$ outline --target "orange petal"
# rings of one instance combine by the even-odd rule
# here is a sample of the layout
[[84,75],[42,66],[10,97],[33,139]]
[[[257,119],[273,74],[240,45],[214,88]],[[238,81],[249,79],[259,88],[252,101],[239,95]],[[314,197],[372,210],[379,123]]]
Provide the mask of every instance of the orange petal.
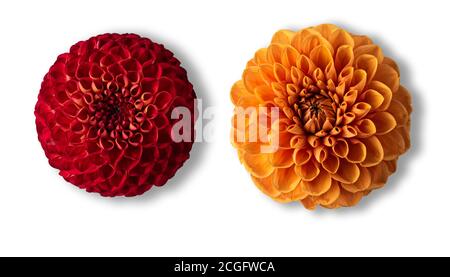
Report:
[[304,133],[303,129],[297,124],[294,123],[294,124],[288,126],[286,130],[290,133],[296,135],[303,135]]
[[320,138],[314,135],[309,135],[307,138],[308,143],[314,148],[318,147],[320,144]]
[[314,71],[316,68],[316,67],[310,59],[305,55],[302,54],[298,57],[296,65],[299,70],[300,68],[300,71],[307,75],[311,75]]
[[377,137],[373,136],[368,138],[362,139],[361,140],[364,144],[366,146],[367,152],[366,159],[360,164],[365,167],[369,167],[374,166],[378,164],[383,160],[384,154],[383,147]]
[[289,167],[291,168],[279,168],[275,169],[273,176],[272,182],[276,189],[283,193],[289,192],[295,189],[295,188],[299,183],[301,179],[296,173],[293,167]]
[[398,101],[394,99],[394,100],[391,101],[391,105],[389,107],[387,111],[394,116],[397,126],[406,126],[408,123],[409,118],[409,114],[407,110],[403,104]]
[[245,133],[249,125],[250,121],[251,114],[249,113],[245,113],[245,110],[240,108],[236,108],[233,115],[232,119],[232,123],[233,129],[234,127],[238,133],[239,131],[239,135],[243,135],[242,138],[241,142],[245,142],[246,138]]
[[301,200],[301,202],[305,208],[309,210],[313,210],[315,209],[317,204],[319,204],[315,201],[314,197],[310,196]]
[[269,154],[254,154],[244,153],[243,156],[243,164],[252,175],[259,178],[263,178],[269,176],[274,170],[274,169],[270,163],[269,158]]
[[332,24],[321,24],[319,25],[314,27],[314,30],[318,31],[325,39],[329,40],[331,36],[335,30],[339,29],[336,25]]
[[334,65],[335,64],[330,62],[325,69],[325,74],[328,84],[328,88],[330,84],[330,81],[334,88],[334,83],[337,82],[337,73]]
[[353,48],[354,46],[354,42],[352,37],[349,33],[342,29],[336,29],[330,36],[329,40],[334,49],[338,49],[340,46],[344,45],[348,45]]
[[334,146],[334,145],[336,142],[336,138],[330,135],[329,135],[323,138],[323,144],[326,146],[330,147]]
[[349,148],[349,152],[346,158],[347,158],[347,160],[353,163],[359,163],[365,160],[366,156],[366,149],[365,145],[361,142],[360,141],[356,141],[348,144]]
[[365,45],[358,47],[357,46],[354,50],[354,54],[356,59],[360,56],[366,54],[368,54],[376,57],[379,65],[380,64],[381,64],[384,58],[382,51],[380,47],[374,44],[368,44],[370,45]]
[[351,46],[347,45],[343,45],[337,49],[335,61],[335,67],[338,74],[342,71],[341,70],[348,66],[349,66],[353,65],[354,57],[353,50]]
[[372,108],[374,110],[380,107],[384,100],[384,99],[383,95],[376,91],[372,89],[369,89],[364,92],[362,97],[363,101],[369,104]]
[[[249,142],[249,138],[244,135],[240,131],[235,128],[232,128],[231,133],[231,141],[234,147],[239,148],[249,154],[270,153],[274,151],[274,150],[270,151],[266,151],[263,149],[272,149],[271,145],[267,143],[255,142]],[[274,149],[277,150],[277,148]]]
[[252,176],[251,176],[253,181],[255,184],[262,192],[271,197],[276,197],[280,195],[282,193],[279,191],[273,186],[272,181],[272,175],[270,175],[264,178],[259,178]]
[[265,82],[267,85],[271,86],[272,84],[272,82],[276,82],[275,75],[274,77],[273,70],[273,65],[271,64],[263,64],[259,66],[259,72],[261,76],[261,77]]
[[247,91],[242,80],[238,80],[233,86],[231,90],[230,97],[234,105],[237,105],[239,101],[240,98],[245,96],[249,96],[253,95],[251,93]]
[[367,79],[367,74],[364,70],[358,69],[356,70],[355,70],[353,74],[353,78],[351,84],[350,90],[355,90],[359,92],[362,92],[364,89],[366,85]]
[[[293,135],[290,140],[290,147],[294,149],[300,148],[304,148],[306,145],[307,144],[306,139],[304,135]],[[287,131],[290,132],[291,132],[291,130]]]
[[361,199],[363,195],[363,192],[359,192],[353,193],[349,192],[344,189],[343,188],[340,192],[339,198],[336,201],[337,205],[339,206],[348,207],[356,205]]
[[292,31],[288,30],[279,30],[274,34],[272,38],[271,43],[290,44],[292,37],[296,34]]
[[[313,80],[317,83],[319,83],[325,81],[325,77],[324,70],[320,68],[316,68],[313,73]],[[326,67],[331,64],[332,66],[332,63],[329,63]]]
[[366,118],[356,122],[357,123],[353,126],[356,128],[358,135],[357,137],[360,138],[366,138],[371,136],[375,134],[376,132],[376,127],[374,123],[369,119]]
[[290,68],[297,65],[296,64],[297,58],[298,58],[300,54],[299,53],[295,48],[291,46],[287,46],[284,50],[282,54],[281,61],[283,65],[284,66],[289,69]]
[[343,139],[339,139],[335,142],[337,143],[332,147],[334,154],[339,157],[344,158],[347,156],[349,149],[347,141]]
[[231,129],[230,136],[231,142],[233,146],[239,150],[239,148],[243,147],[243,146],[246,142],[245,130],[243,131],[240,130],[234,126]]
[[315,48],[316,46],[320,45],[323,40],[321,37],[320,33],[310,30],[305,29],[301,31],[296,33],[292,39],[291,44],[291,45],[299,51],[299,53],[304,53],[308,55],[310,54],[311,50]]
[[342,137],[345,138],[352,138],[358,135],[357,131],[354,127],[346,125],[342,127]]
[[312,50],[310,56],[311,60],[315,65],[323,70],[325,70],[327,66],[329,63],[333,63],[333,58],[331,53],[328,48],[322,45],[319,45]]
[[367,168],[361,167],[360,170],[360,175],[357,181],[351,184],[346,184],[342,183],[341,186],[346,190],[349,192],[355,193],[357,192],[367,190],[371,183],[371,176],[370,172]]
[[259,101],[254,95],[248,95],[240,98],[236,106],[245,108],[249,107],[253,107],[258,106],[260,102]]
[[360,55],[356,61],[356,68],[364,70],[367,74],[367,78],[368,82],[370,82],[376,74],[378,66],[378,62],[377,58],[371,55],[366,54]]
[[357,48],[364,45],[368,45],[373,44],[371,39],[368,37],[364,35],[354,35],[352,36],[355,44],[354,48]]
[[379,81],[373,81],[369,84],[369,88],[374,90],[381,94],[383,97],[383,102],[378,108],[378,109],[383,111],[387,109],[389,106],[393,95],[391,89],[385,84]]
[[254,58],[250,60],[246,63],[246,67],[257,66],[259,65],[256,63],[256,62]]
[[249,67],[244,70],[242,78],[245,86],[249,92],[253,92],[256,87],[260,86],[265,84],[263,79],[261,77],[259,67],[255,66],[250,66],[252,67]]
[[253,59],[257,65],[266,64],[267,64],[267,48],[260,48],[255,54]]
[[324,146],[320,146],[316,148],[313,151],[315,157],[317,162],[321,163],[327,158],[328,154],[328,152]]
[[284,124],[284,120],[277,120],[270,126],[272,127],[269,134],[269,140],[271,145],[276,149],[280,148],[287,149],[291,148],[290,145],[290,141],[293,135],[286,130],[286,125]]
[[317,197],[317,202],[321,204],[322,205],[330,205],[335,202],[338,198],[340,194],[340,188],[337,182],[335,181],[333,181],[329,190],[321,195]]
[[283,45],[277,43],[273,43],[266,49],[268,49],[267,52],[268,62],[271,64],[277,63],[281,63],[281,58],[284,47]]
[[390,58],[388,57],[384,57],[383,62],[383,64],[388,64],[390,66],[400,75],[400,71],[398,66],[396,62]]
[[340,131],[342,131],[340,127],[335,127],[330,131],[330,135],[335,136],[336,136],[342,132]]
[[317,177],[319,175],[320,171],[319,167],[316,164],[313,159],[310,159],[308,162],[302,165],[297,165],[295,166],[295,170],[297,173],[297,175],[301,176],[303,180],[310,181]]
[[283,83],[289,81],[290,75],[290,71],[289,71],[280,63],[275,63],[273,67],[273,73],[275,78],[279,83]]
[[[272,89],[277,97],[281,100],[285,102],[286,102],[283,98],[287,97],[286,86],[282,84],[280,84],[276,82],[272,82],[271,85]],[[282,105],[279,107],[283,107]],[[277,98],[273,99],[276,100],[276,99]]]
[[345,93],[343,100],[347,103],[348,106],[352,106],[355,102],[357,97],[358,97],[358,91],[353,89]]
[[393,92],[398,90],[400,83],[400,79],[399,75],[396,70],[389,65],[387,64],[381,64],[379,66],[375,76],[374,79],[380,81],[388,86]]
[[280,131],[279,134],[279,147],[281,148],[285,148],[289,149],[291,148],[290,143],[290,141],[293,136],[292,134],[287,131]]
[[350,86],[351,80],[352,82],[354,72],[354,68],[352,67],[345,67],[339,74],[338,80],[339,84],[337,88],[336,87],[336,91],[339,95],[341,94],[339,90],[345,91],[345,88]]
[[273,101],[274,97],[275,97],[274,93],[272,89],[266,85],[261,85],[263,86],[256,87],[254,93],[255,91],[255,96],[262,102]]
[[403,104],[409,114],[412,110],[411,102],[412,104],[411,96],[409,92],[402,86],[400,86],[398,90],[394,93],[393,94],[393,98]]
[[378,188],[383,187],[387,180],[390,174],[389,170],[387,166],[386,162],[382,162],[376,166],[368,168],[371,174],[372,178],[372,183],[371,181],[370,189],[374,189]]
[[339,158],[331,154],[329,154],[326,159],[322,162],[322,167],[327,171],[332,174],[335,174],[337,171],[339,167]]
[[363,102],[359,102],[352,106],[351,112],[355,114],[356,119],[359,119],[364,117],[370,112],[371,108],[371,106],[367,103]]
[[293,156],[293,152],[295,152],[291,149],[280,149],[274,153],[270,155],[270,161],[273,167],[278,168],[282,168],[291,167],[294,163]]
[[295,149],[293,153],[293,159],[296,165],[302,165],[308,162],[310,159],[312,155],[311,151],[310,150],[302,149]]
[[322,194],[329,190],[331,186],[332,181],[331,177],[329,173],[323,170],[322,170],[316,178],[311,181],[307,181],[303,180],[301,182],[302,190],[309,194],[310,195],[317,196]]
[[410,147],[410,138],[409,127],[400,127],[395,130],[400,133],[403,139],[405,144],[405,148],[404,151],[407,151]]
[[379,113],[375,113],[371,119],[375,125],[376,126],[376,130],[378,135],[382,135],[388,133],[393,130],[396,126],[396,122],[395,119],[390,113],[386,112],[377,112]]
[[332,175],[333,179],[343,183],[347,183],[347,184],[356,182],[358,180],[360,173],[359,167],[355,164],[349,162],[343,159],[340,160],[340,165],[336,173]]
[[[296,67],[296,64],[294,64],[291,68],[291,78],[294,84],[299,84],[304,77],[304,74],[300,69]],[[296,61],[298,61],[298,56],[297,59]]]
[[301,200],[308,196],[308,194],[302,190],[301,186],[299,185],[297,185],[294,190],[291,191],[286,193],[282,193],[278,196],[273,198],[275,200],[282,203],[289,203],[289,202]]
[[405,152],[406,150],[405,140],[402,135],[397,128],[391,132],[385,135],[379,136],[378,137],[379,140],[384,150],[384,160],[391,160],[395,159],[401,154]]
[[387,167],[389,172],[392,173],[396,171],[397,165],[397,160],[399,159],[395,159],[390,161],[385,161]]

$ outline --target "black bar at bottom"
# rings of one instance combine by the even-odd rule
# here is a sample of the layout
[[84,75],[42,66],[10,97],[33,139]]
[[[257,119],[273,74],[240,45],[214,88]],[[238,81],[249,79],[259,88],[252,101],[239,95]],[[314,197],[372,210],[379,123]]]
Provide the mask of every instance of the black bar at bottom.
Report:
[[316,258],[248,257],[232,258],[208,257],[152,257],[147,258],[0,258],[0,265],[3,272],[21,273],[25,271],[34,272],[33,276],[39,273],[52,273],[59,274],[63,273],[78,274],[94,273],[109,274],[128,274],[125,276],[152,276],[156,273],[163,273],[175,276],[200,276],[235,275],[272,276],[281,274],[286,277],[291,273],[298,273],[294,275],[304,275],[308,272],[314,272],[319,276],[326,274],[336,274],[350,276],[370,274],[391,274],[393,270],[400,272],[405,270],[419,272],[426,272],[428,277],[432,270],[438,270],[441,266],[445,271],[449,260],[445,258]]

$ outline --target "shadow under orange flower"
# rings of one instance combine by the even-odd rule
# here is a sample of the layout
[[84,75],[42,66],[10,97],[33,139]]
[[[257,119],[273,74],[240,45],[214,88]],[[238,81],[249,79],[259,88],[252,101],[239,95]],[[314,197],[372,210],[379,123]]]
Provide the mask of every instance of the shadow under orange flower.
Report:
[[[410,114],[412,110],[410,93],[400,84],[399,68],[393,60],[384,56],[382,50],[366,36],[354,35],[334,25],[324,24],[295,32],[287,30],[278,31],[267,48],[260,49],[248,63],[241,79],[234,84],[231,91],[231,100],[236,107],[232,123],[232,144],[237,149],[239,158],[249,172],[256,186],[267,195],[280,202],[300,201],[307,209],[313,209],[318,205],[328,208],[356,205],[362,197],[385,184],[388,178],[396,169],[397,159],[410,148]],[[258,135],[256,140],[249,139],[255,125],[258,130],[265,129],[267,136]],[[266,111],[261,112],[261,108],[280,110],[277,119],[272,118]],[[237,111],[242,109],[246,111],[243,121]],[[262,151],[264,146],[272,146],[273,152]],[[267,118],[262,125],[262,112]]]
[[73,184],[90,192],[96,192],[104,196],[133,196],[141,194],[150,189],[153,185],[162,186],[172,177],[188,158],[193,142],[193,132],[189,141],[174,142],[171,135],[172,128],[179,120],[170,118],[172,111],[176,108],[182,107],[188,110],[192,116],[188,123],[193,131],[194,124],[195,93],[185,71],[172,53],[161,45],[134,34],[103,34],[78,43],[72,46],[69,52],[60,55],[43,80],[35,109],[38,137],[51,166],[60,170],[60,175]]

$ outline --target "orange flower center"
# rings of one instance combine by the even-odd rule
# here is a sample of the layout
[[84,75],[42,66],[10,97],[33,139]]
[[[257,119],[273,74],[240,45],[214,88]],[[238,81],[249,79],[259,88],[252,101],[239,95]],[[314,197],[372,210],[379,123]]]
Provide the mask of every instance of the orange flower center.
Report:
[[321,130],[330,130],[334,126],[336,119],[336,115],[332,99],[328,95],[325,91],[314,88],[309,88],[311,89],[304,90],[300,93],[298,101],[294,105],[294,109],[299,116],[303,125],[304,130],[310,133],[314,134]]

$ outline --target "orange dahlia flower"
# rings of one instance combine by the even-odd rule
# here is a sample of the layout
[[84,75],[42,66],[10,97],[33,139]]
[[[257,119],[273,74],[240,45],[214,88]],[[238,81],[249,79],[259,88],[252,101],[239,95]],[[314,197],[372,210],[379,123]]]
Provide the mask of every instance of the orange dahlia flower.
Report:
[[[263,193],[280,202],[300,201],[307,209],[313,209],[318,205],[328,208],[356,205],[363,196],[384,185],[389,177],[396,169],[397,159],[410,148],[410,131],[411,96],[400,83],[399,68],[393,60],[384,56],[382,50],[366,36],[354,35],[336,26],[327,24],[296,31],[282,30],[275,33],[269,46],[258,50],[253,58],[248,62],[241,79],[235,83],[231,90],[231,100],[236,107],[232,123],[232,142],[238,153],[239,159],[250,173],[255,184]],[[253,130],[258,130],[258,135],[251,134]],[[278,110],[278,114],[269,111]]]

